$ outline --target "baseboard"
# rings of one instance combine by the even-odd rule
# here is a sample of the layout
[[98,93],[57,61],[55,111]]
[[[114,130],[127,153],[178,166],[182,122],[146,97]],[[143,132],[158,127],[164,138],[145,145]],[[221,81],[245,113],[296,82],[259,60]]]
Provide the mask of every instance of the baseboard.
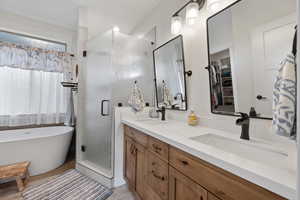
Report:
[[126,184],[126,182],[123,178],[121,179],[116,179],[116,177],[113,181],[113,186],[116,188],[122,186]]
[[90,169],[79,163],[76,163],[76,169],[83,174],[91,178],[100,183],[108,188],[112,189],[114,187],[113,180],[113,179],[108,178],[99,173],[98,173],[95,171]]

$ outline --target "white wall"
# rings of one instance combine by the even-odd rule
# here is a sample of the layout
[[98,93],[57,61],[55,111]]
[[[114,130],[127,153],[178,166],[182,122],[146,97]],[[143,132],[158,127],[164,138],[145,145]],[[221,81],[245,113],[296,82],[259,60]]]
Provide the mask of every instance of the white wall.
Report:
[[210,48],[210,52],[212,53],[216,53],[232,47],[233,43],[232,22],[232,15],[230,11],[228,11],[222,13],[216,17],[211,19],[209,25],[209,33],[210,39],[209,37]]
[[55,41],[67,43],[68,52],[75,52],[76,46],[76,32],[73,30],[58,26],[42,22],[43,21],[34,20],[30,18],[25,17],[2,11],[0,13],[0,30],[2,30],[19,33],[32,36]]
[[[213,14],[208,11],[204,7],[201,11],[201,15],[198,23],[190,27],[189,26],[185,26],[182,32],[184,42],[184,46],[186,66],[186,70],[192,70],[194,75],[190,78],[187,78],[187,91],[189,107],[194,109],[198,114],[200,118],[200,124],[211,127],[226,130],[236,134],[240,134],[240,127],[235,125],[236,117],[218,115],[212,114],[210,110],[210,103],[209,80],[208,71],[204,68],[208,65],[206,23],[207,18]],[[157,45],[159,46],[175,36],[171,34],[170,27],[172,14],[187,1],[181,0],[163,0],[160,4],[147,18],[134,29],[133,34],[141,35],[156,26],[157,31]],[[276,136],[271,133],[271,120],[263,120],[251,119],[251,133],[253,137],[265,138],[283,142],[289,142],[287,139]],[[184,112],[172,111],[173,116],[176,116],[176,118],[185,119],[188,112]]]

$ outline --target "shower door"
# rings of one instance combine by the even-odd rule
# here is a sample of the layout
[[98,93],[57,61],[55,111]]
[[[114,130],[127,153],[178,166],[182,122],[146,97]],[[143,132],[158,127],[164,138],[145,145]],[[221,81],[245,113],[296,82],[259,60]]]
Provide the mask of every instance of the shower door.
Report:
[[[128,106],[128,97],[131,91],[135,79],[143,90],[145,102],[152,102],[154,87],[153,81],[154,79],[152,52],[154,47],[152,42],[143,39],[139,39],[120,33],[114,34],[111,30],[88,41],[86,46],[87,52],[87,57],[83,59],[85,61],[81,69],[81,79],[79,82],[79,94],[80,98],[79,109],[78,132],[79,138],[78,147],[78,163],[110,179],[113,177],[114,134],[113,129],[113,108],[120,103],[125,106]],[[117,144],[118,148],[123,144]],[[117,162],[122,159],[116,159]],[[153,87],[149,87],[152,83]]]
[[114,80],[111,64],[111,53],[103,49],[103,43],[105,42],[109,44],[111,41],[111,34],[107,37],[102,35],[87,42],[87,48],[86,65],[84,71],[84,77],[82,78],[83,90],[81,94],[83,99],[81,105],[81,111],[83,112],[78,114],[82,116],[81,134],[81,144],[80,148],[81,154],[80,163],[98,173],[99,173],[108,178],[112,178],[113,175],[112,170],[112,142],[113,138],[112,125],[112,116],[111,103],[112,87]]

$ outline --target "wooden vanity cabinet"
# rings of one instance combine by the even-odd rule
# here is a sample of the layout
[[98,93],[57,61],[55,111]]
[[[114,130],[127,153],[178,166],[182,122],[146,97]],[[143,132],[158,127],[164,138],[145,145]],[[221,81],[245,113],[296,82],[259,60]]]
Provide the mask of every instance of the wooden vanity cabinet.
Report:
[[138,195],[141,199],[145,199],[146,195],[145,193],[146,191],[146,184],[145,180],[147,175],[146,170],[146,148],[143,146],[139,144],[136,144],[136,161],[136,183],[135,190]]
[[248,181],[204,161],[169,145],[161,141],[146,135],[132,128],[125,126],[124,153],[124,174],[130,189],[137,195],[137,199],[142,200],[286,200],[286,199]]
[[168,163],[167,163],[151,152],[149,150],[147,153],[147,175],[146,180],[149,187],[152,191],[156,193],[160,200],[168,200],[169,177],[169,168]]
[[134,143],[131,138],[127,137],[125,137],[124,144],[125,149],[124,158],[125,159],[124,174],[127,181],[128,186],[133,189],[135,189],[136,181],[136,157]]
[[146,183],[145,184],[146,174],[146,147],[138,143],[130,137],[129,137],[125,135],[124,144],[124,169],[125,179],[127,180],[128,186],[130,190],[135,191],[136,197],[142,200],[145,199]]
[[152,138],[132,128],[125,126],[124,129],[125,133],[124,146],[124,174],[130,190],[132,190],[138,199],[143,200],[168,200],[169,173],[168,164],[168,145]]
[[207,190],[206,190],[196,183],[182,174],[172,167],[169,167],[169,196],[169,200],[208,200],[208,194]]
[[169,154],[169,159],[170,165],[191,179],[222,200],[283,200],[285,199],[267,190],[241,178],[206,162],[189,154],[177,149],[173,147],[170,147]]
[[156,156],[165,161],[168,162],[169,156],[169,145],[158,140],[154,138],[150,137],[149,138],[148,143],[149,151],[153,152]]

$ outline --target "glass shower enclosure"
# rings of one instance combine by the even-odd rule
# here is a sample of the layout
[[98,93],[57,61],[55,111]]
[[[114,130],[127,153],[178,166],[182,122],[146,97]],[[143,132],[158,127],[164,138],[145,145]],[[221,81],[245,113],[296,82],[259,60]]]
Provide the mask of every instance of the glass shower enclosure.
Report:
[[81,74],[79,82],[79,117],[77,123],[78,138],[77,147],[77,163],[108,179],[113,179],[113,164],[114,142],[113,121],[114,107],[121,103],[124,106],[128,105],[127,101],[135,79],[143,91],[144,95],[145,101],[151,103],[154,89],[148,85],[153,85],[154,74],[152,64],[152,51],[154,48],[154,42],[146,39],[140,39],[117,32],[108,31],[87,41],[86,45],[87,55],[83,60],[83,65],[80,72]]

